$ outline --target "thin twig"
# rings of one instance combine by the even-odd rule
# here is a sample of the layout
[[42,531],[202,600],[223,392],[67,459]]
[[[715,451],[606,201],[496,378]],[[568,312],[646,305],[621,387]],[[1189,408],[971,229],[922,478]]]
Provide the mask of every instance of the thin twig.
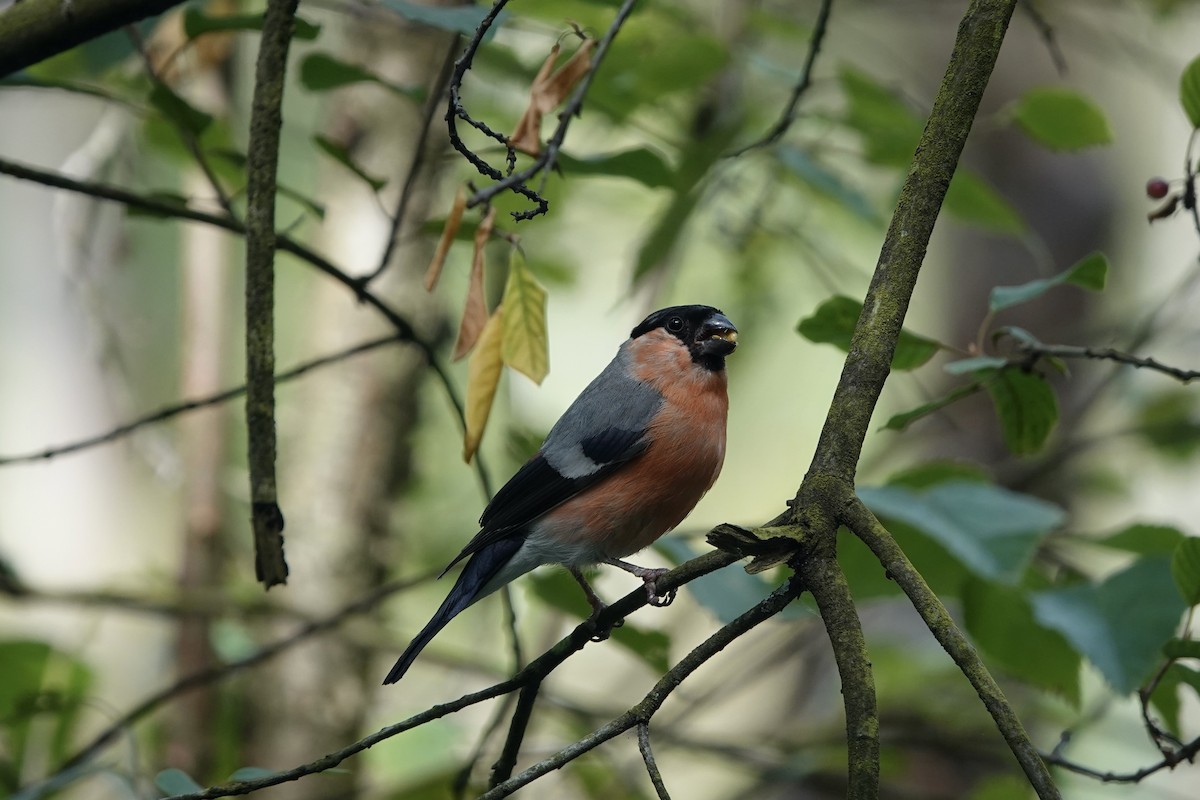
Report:
[[642,722],[648,722],[677,687],[698,668],[738,638],[784,609],[801,591],[801,582],[793,577],[753,607],[714,633],[694,649],[663,676],[637,705],[585,737],[532,766],[523,772],[483,794],[479,800],[497,800],[509,795],[547,773],[561,768],[566,764]]
[[1017,346],[1020,352],[1037,357],[1074,358],[1080,359],[1107,360],[1139,368],[1144,368],[1156,371],[1172,377],[1186,384],[1193,380],[1200,378],[1200,371],[1184,369],[1166,365],[1150,357],[1139,357],[1109,348],[1099,348],[1026,342],[1022,342]]
[[1053,28],[1037,6],[1035,0],[1022,0],[1018,7],[1022,9],[1038,31],[1050,55],[1052,61],[1060,78],[1066,76],[1068,72],[1068,65],[1065,57],[1059,45]]
[[1197,738],[1171,753],[1164,756],[1160,761],[1132,772],[1124,773],[1096,770],[1071,761],[1062,756],[1057,747],[1054,752],[1041,754],[1041,758],[1047,763],[1078,774],[1094,778],[1104,783],[1138,783],[1147,777],[1164,769],[1173,769],[1184,762],[1193,763],[1200,750],[1200,738]]
[[508,732],[500,755],[493,766],[489,782],[489,790],[509,779],[515,766],[541,685],[541,680],[535,680],[525,685],[520,692],[511,720]]
[[941,602],[928,586],[891,535],[868,508],[848,489],[842,522],[871,549],[890,576],[905,593],[931,632],[971,683],[1024,771],[1031,785],[1042,800],[1058,800],[1061,796],[1041,756],[1033,745],[1023,725],[974,648],[958,628]]
[[[145,196],[100,182],[78,180],[58,173],[31,167],[0,158],[0,174],[119,203],[164,218],[176,218],[208,224],[243,236],[247,230],[242,222],[231,217],[204,212],[183,205]],[[394,327],[401,338],[419,349],[438,378],[455,411],[460,430],[465,430],[464,406],[445,366],[437,355],[433,345],[420,336],[409,322],[377,296],[361,285],[359,281],[316,252],[286,235],[276,234],[275,247],[296,257],[355,292],[358,298],[374,308]],[[475,469],[486,494],[491,495],[489,476],[483,458],[478,453],[474,459]]]
[[[236,218],[230,197],[225,190],[203,151],[195,133],[173,116],[166,114],[165,118],[172,127],[211,187],[221,208],[231,217]],[[124,30],[141,57],[145,70],[151,81],[163,91],[174,94],[174,90],[163,80],[155,66],[139,30],[135,25],[127,25]]]
[[[540,681],[575,653],[584,648],[600,631],[608,630],[648,602],[646,592],[639,587],[611,605],[600,614],[581,623],[568,635],[510,679],[444,704],[436,705],[412,717],[384,728],[345,747],[306,764],[256,779],[234,782],[193,793],[174,796],[169,800],[203,800],[248,794],[264,788],[289,782],[334,768],[343,761],[391,737],[481,702],[510,693],[534,681]],[[657,585],[665,591],[676,588],[704,575],[734,563],[737,557],[721,551],[712,551],[678,566],[661,578]]]
[[672,800],[666,787],[658,767],[651,748],[649,725],[648,721],[638,721],[637,732],[639,749],[649,777],[659,800]]
[[[467,148],[458,135],[454,122],[455,118],[461,118],[479,128],[480,123],[471,119],[464,110],[459,99],[459,88],[475,52],[492,21],[507,0],[497,0],[492,12],[476,32],[463,57],[456,66],[450,89],[451,95],[447,116],[452,144],[483,174],[493,180],[492,184],[475,192],[467,201],[467,207],[472,208],[488,202],[503,191],[515,191],[536,204],[535,208],[511,213],[516,221],[531,219],[547,211],[548,203],[542,195],[528,188],[527,182],[539,173],[552,171],[572,120],[579,115],[587,92],[613,40],[632,12],[637,0],[625,0],[603,38],[597,44],[589,69],[558,116],[559,123],[545,147],[530,166],[504,176]],[[507,138],[485,131],[507,145]]]
[[[106,432],[63,445],[44,449],[40,451],[8,456],[0,456],[0,467],[45,460],[80,451],[115,441],[144,427],[168,420],[182,414],[220,404],[241,396],[246,392],[245,384],[206,397],[189,400],[167,406],[131,421],[120,425]],[[387,345],[405,342],[404,338],[394,334],[365,342],[341,351],[305,362],[289,370],[277,374],[274,379],[276,385],[288,382],[312,370],[340,362],[354,356],[374,350]]]
[[505,718],[507,718],[516,702],[516,697],[509,693],[494,711],[492,717],[482,731],[469,759],[457,773],[451,788],[451,794],[456,799],[464,797],[475,767],[481,759],[487,744],[500,728]]
[[291,635],[265,647],[246,658],[185,676],[149,696],[125,713],[64,762],[55,772],[60,773],[88,761],[122,732],[164,704],[192,689],[224,680],[239,672],[267,661],[314,636],[336,628],[351,616],[366,612],[391,595],[429,580],[434,574],[427,574],[418,577],[390,583],[341,608],[328,616],[304,625]]
[[374,271],[359,279],[364,288],[385,271],[395,251],[407,212],[426,158],[425,150],[429,139],[429,130],[435,111],[439,107],[453,67],[461,36],[455,33],[448,45],[446,54],[433,86],[426,100],[422,118],[404,182],[395,211],[391,216],[391,225],[386,244],[379,262]]
[[730,153],[728,157],[736,157],[752,150],[777,143],[789,129],[796,119],[796,110],[802,97],[811,85],[812,71],[825,37],[833,0],[822,0],[812,32],[805,61],[802,67],[799,79],[793,89],[788,102],[775,123],[761,138]]

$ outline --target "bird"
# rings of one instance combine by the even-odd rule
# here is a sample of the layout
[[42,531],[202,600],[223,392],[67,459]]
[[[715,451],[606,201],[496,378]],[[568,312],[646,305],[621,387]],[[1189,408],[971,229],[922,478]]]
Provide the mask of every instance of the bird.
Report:
[[539,565],[556,563],[565,566],[582,588],[595,615],[605,607],[583,575],[582,568],[597,564],[614,565],[642,579],[652,605],[666,605],[671,598],[660,599],[655,583],[668,570],[639,567],[623,560],[677,526],[714,484],[724,463],[728,401],[725,360],[737,347],[737,328],[719,309],[705,305],[680,305],[657,310],[636,326],[606,368],[585,388],[551,429],[539,449],[494,496],[480,517],[480,529],[442,574],[466,558],[466,563],[440,608],[406,648],[384,680],[384,685],[398,682],[424,648],[458,613]]

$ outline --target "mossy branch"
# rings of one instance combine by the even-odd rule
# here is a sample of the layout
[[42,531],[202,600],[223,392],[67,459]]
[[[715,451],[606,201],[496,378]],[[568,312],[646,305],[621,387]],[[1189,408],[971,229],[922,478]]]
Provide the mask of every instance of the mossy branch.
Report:
[[278,505],[275,468],[276,450],[274,382],[274,275],[276,182],[286,64],[298,0],[269,0],[264,18],[251,112],[247,168],[246,268],[245,288],[248,458],[256,575],[266,588],[286,582],[288,571],[283,551],[283,516]]

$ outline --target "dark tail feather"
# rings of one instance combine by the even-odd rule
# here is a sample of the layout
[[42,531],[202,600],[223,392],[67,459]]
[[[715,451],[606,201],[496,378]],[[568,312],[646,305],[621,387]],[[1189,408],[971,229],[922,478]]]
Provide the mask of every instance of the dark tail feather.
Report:
[[495,541],[473,554],[462,571],[450,592],[430,621],[411,642],[383,681],[384,685],[396,683],[406,672],[426,645],[459,613],[477,599],[480,591],[520,548],[524,538],[514,537]]

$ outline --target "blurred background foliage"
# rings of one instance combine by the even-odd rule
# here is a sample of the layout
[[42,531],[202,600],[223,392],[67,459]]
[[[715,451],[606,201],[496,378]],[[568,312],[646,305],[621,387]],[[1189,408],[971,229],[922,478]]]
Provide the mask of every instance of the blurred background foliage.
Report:
[[[545,568],[513,588],[510,605],[491,599],[454,622],[397,687],[378,686],[387,666],[444,595],[434,577],[470,537],[487,496],[462,454],[455,412],[413,348],[389,343],[279,385],[280,503],[286,516],[290,583],[266,594],[254,583],[239,401],[188,411],[81,452],[40,458],[43,451],[241,382],[241,239],[213,228],[170,220],[173,206],[243,214],[246,133],[261,4],[211,0],[105,36],[0,81],[0,160],[121,187],[166,205],[155,214],[0,178],[0,711],[0,794],[32,797],[153,797],[302,764],[391,722],[494,682],[556,641],[587,612],[565,572]],[[1185,0],[1044,0],[1021,4],[949,196],[859,473],[861,492],[986,656],[1040,748],[1100,772],[1133,773],[1200,737],[1200,653],[1189,625],[1200,591],[1196,524],[1200,407],[1196,390],[1161,372],[1047,351],[1045,343],[1117,349],[1186,369],[1197,366],[1197,227],[1181,195],[1196,158],[1199,7]],[[742,347],[730,363],[730,446],[723,478],[687,522],[642,559],[672,565],[706,549],[702,533],[722,520],[753,526],[777,514],[804,474],[896,194],[928,112],[964,3],[835,1],[824,27],[819,3],[667,1],[642,3],[615,39],[544,188],[549,214],[516,224],[527,199],[497,195],[496,232],[484,248],[486,307],[500,302],[516,236],[531,280],[546,288],[549,374],[539,387],[517,372],[503,376],[479,456],[493,482],[509,476],[645,312],[677,301],[717,304],[740,326]],[[467,287],[479,209],[466,211],[434,294],[420,284],[459,186],[485,181],[446,145],[439,76],[487,8],[313,0],[301,4],[285,99],[278,213],[281,228],[356,277],[379,268],[403,186],[412,191],[393,252],[371,287],[448,356]],[[843,797],[844,735],[836,674],[818,618],[801,602],[702,668],[654,719],[656,754],[676,797]],[[844,535],[839,555],[864,618],[880,695],[884,797],[999,799],[1029,795],[984,709],[864,546]],[[545,682],[521,763],[554,751],[622,711],[702,638],[764,596],[784,575],[747,576],[737,565],[690,584],[668,611],[643,610],[606,644],[589,646]],[[477,794],[499,752],[508,704],[496,700],[393,738],[328,773],[261,793],[273,797],[437,798]],[[619,4],[605,0],[514,0],[481,47],[461,90],[469,114],[503,132],[514,127],[549,48],[604,34]],[[391,332],[348,288],[281,253],[277,289],[277,362],[282,370]],[[524,790],[529,797],[652,797],[635,744],[625,737]],[[1187,763],[1124,786],[1056,770],[1066,797],[1192,798],[1196,769]],[[795,117],[776,141],[761,141],[787,103],[819,28],[824,38]],[[434,110],[417,177],[408,178],[426,107]],[[626,576],[603,574],[598,589],[612,599],[631,589]],[[500,168],[504,150],[480,138],[467,143]],[[1145,216],[1175,199],[1177,212],[1146,226]],[[171,685],[193,674],[210,675],[182,693]],[[459,390],[468,380],[465,360],[450,371]]]

